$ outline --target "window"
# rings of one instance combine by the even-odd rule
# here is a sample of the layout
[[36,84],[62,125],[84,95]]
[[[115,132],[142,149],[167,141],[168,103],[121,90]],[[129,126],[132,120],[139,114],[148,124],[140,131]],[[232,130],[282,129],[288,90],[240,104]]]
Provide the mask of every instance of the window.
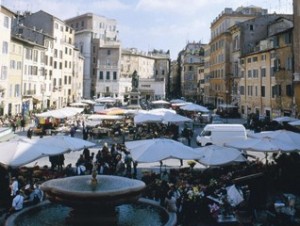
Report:
[[103,80],[103,71],[100,71],[99,74],[99,80]]
[[240,95],[244,95],[245,93],[245,91],[244,86],[240,86],[239,88],[240,92]]
[[21,85],[17,84],[15,86],[15,97],[19,97],[20,95],[20,86]]
[[5,16],[4,18],[3,25],[5,28],[9,28],[9,17]]
[[25,51],[25,58],[29,60],[33,59],[32,58],[32,49],[30,49],[26,48]]
[[71,84],[72,78],[70,75],[69,78],[68,84]]
[[113,74],[113,80],[117,80],[117,72],[114,71]]
[[293,62],[292,57],[287,57],[286,62],[286,67],[285,65],[286,69],[286,70],[291,71],[292,71],[293,66]]
[[259,57],[253,57],[252,61],[255,62],[257,62],[258,58]]
[[33,52],[33,61],[36,62],[38,61],[38,52],[39,51],[35,50]]
[[261,68],[261,77],[266,77],[266,68]]
[[293,95],[293,92],[292,85],[286,85],[286,95],[290,97],[294,96]]
[[107,55],[111,55],[111,50],[107,50]]
[[248,78],[251,78],[252,76],[252,70],[248,70]]
[[253,94],[253,87],[252,86],[248,86],[247,89],[248,93],[247,91],[248,96],[252,96]]
[[54,49],[54,58],[57,58],[58,56],[58,50],[56,49]]
[[253,69],[253,78],[257,78],[258,76],[258,70],[257,69]]
[[106,73],[106,80],[110,80],[110,72],[108,70]]
[[274,47],[279,47],[279,36],[275,36],[273,39],[273,43]]
[[3,41],[2,48],[2,53],[4,54],[8,54],[8,43],[9,42]]
[[289,31],[288,33],[284,34],[285,44],[291,44],[292,42],[292,35]]
[[280,69],[280,65],[281,67],[280,63],[280,59],[276,58],[274,61],[274,69],[275,71],[279,71]]
[[7,66],[2,66],[1,69],[1,73],[0,78],[1,80],[5,80],[7,77]]
[[15,69],[16,67],[16,62],[13,60],[11,60],[10,63],[10,69]]
[[64,76],[64,83],[66,86],[67,82],[67,76]]
[[281,95],[281,85],[275,85],[273,86],[272,87],[272,98],[276,97],[280,97]]
[[65,47],[65,54],[68,54],[68,49],[69,48]]
[[251,58],[249,58],[251,57],[247,58],[247,63],[251,63]]
[[265,86],[261,86],[261,97],[265,97]]

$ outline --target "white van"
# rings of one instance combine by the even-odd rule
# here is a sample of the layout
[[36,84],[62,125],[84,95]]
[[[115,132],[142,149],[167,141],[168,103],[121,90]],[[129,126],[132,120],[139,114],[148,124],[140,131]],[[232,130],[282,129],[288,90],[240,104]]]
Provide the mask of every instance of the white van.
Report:
[[247,139],[247,132],[245,127],[241,124],[209,124],[204,127],[204,128],[201,134],[196,137],[196,143],[200,146],[204,146],[213,144],[222,146],[224,143],[230,141],[238,139]]

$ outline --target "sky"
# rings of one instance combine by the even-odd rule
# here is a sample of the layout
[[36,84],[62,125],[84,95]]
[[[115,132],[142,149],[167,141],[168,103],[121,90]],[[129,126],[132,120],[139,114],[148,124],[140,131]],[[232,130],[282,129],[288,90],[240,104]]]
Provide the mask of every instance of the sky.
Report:
[[253,5],[268,9],[268,13],[281,13],[292,14],[292,0],[0,0],[0,3],[13,11],[29,11],[33,12],[43,10],[63,20],[77,16],[88,12],[116,20],[119,33],[119,38],[122,44],[122,48],[136,48],[140,51],[146,52],[154,49],[166,51],[170,50],[171,58],[174,61],[177,57],[179,52],[184,48],[188,42],[194,42],[208,43],[210,40],[210,23],[226,8],[231,8],[234,10],[241,6],[248,6]]

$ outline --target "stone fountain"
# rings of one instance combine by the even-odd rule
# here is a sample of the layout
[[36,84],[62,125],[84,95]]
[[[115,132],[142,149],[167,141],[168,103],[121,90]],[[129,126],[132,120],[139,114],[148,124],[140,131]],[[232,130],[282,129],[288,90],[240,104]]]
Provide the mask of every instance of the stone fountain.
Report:
[[50,180],[43,183],[41,187],[49,201],[40,204],[32,207],[28,207],[12,216],[6,221],[5,226],[32,226],[39,225],[72,226],[87,225],[91,226],[108,225],[112,226],[129,225],[133,226],[156,225],[164,225],[173,226],[176,222],[176,214],[171,214],[151,200],[141,199],[142,193],[146,187],[145,183],[139,180],[131,179],[125,177],[104,175],[98,175],[94,171],[92,175],[76,176]]
[[72,208],[72,209],[67,220],[73,222],[83,221],[87,223],[100,222],[113,224],[115,219],[115,207],[124,204],[137,202],[145,188],[145,184],[141,181],[118,176],[101,175],[101,176],[92,173],[92,179],[90,175],[70,177],[50,180],[45,182],[41,185],[41,188],[45,193],[48,199],[52,202],[68,206]]

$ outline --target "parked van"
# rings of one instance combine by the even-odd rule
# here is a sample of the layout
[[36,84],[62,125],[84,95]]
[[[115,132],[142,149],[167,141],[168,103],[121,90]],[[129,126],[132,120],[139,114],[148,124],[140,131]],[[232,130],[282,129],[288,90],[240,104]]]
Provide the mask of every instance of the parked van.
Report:
[[200,135],[199,134],[196,138],[196,143],[201,146],[204,146],[213,144],[222,146],[224,143],[230,141],[238,139],[247,139],[247,132],[245,128],[242,124],[207,124],[204,128]]

